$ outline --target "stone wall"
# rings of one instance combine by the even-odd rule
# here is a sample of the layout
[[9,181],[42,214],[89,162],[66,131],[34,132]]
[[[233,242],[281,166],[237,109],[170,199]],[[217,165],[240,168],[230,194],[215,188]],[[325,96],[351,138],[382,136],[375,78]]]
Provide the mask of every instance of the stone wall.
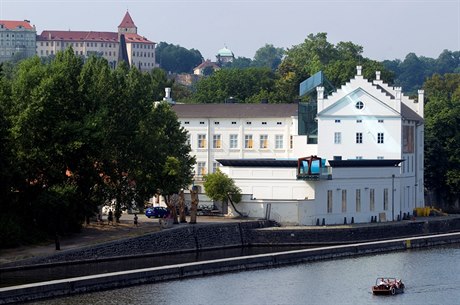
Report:
[[99,259],[111,259],[128,256],[130,257],[141,256],[172,252],[176,253],[210,249],[214,249],[230,247],[240,247],[251,243],[250,239],[252,235],[249,232],[255,229],[272,226],[274,224],[269,221],[248,221],[246,222],[239,222],[189,225],[176,227],[169,229],[144,235],[143,236],[108,242],[79,249],[66,250],[58,253],[51,256],[34,258],[2,265],[2,267],[31,265],[40,264],[53,264],[62,262],[83,261],[88,260],[93,261]]
[[426,220],[408,221],[384,224],[383,223],[373,224],[369,224],[364,226],[308,227],[310,229],[301,229],[307,227],[278,228],[274,228],[254,230],[250,232],[250,245],[297,245],[301,244],[310,245],[341,244],[346,243],[372,241],[407,237],[441,233],[456,232],[460,231],[460,217],[439,218],[431,218]]
[[363,226],[311,227],[274,227],[274,223],[265,220],[224,223],[213,223],[179,226],[138,237],[104,243],[79,249],[67,250],[48,257],[39,257],[3,265],[2,267],[24,266],[39,264],[55,264],[76,261],[88,261],[112,259],[123,257],[135,257],[174,252],[174,253],[247,246],[319,245],[344,244],[349,243],[373,241],[441,233],[456,232],[460,231],[460,217],[444,217],[426,220],[408,221],[384,224],[380,223]]

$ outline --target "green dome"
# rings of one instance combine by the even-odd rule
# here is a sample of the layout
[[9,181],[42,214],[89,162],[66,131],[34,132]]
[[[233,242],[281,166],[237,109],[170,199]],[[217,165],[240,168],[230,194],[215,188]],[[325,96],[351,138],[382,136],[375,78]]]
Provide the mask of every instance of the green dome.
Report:
[[217,54],[217,56],[226,57],[233,57],[234,55],[232,51],[225,47],[221,49],[220,49]]

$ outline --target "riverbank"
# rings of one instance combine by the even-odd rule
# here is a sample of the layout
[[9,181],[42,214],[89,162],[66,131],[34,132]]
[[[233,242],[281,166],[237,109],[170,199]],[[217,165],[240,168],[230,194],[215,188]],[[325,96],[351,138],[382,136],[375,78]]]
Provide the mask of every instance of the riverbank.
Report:
[[180,264],[169,266],[149,268],[103,274],[24,285],[0,288],[0,304],[7,304],[90,292],[124,287],[128,286],[194,277],[220,273],[281,266],[291,264],[329,259],[333,259],[354,256],[393,251],[403,251],[408,249],[428,247],[456,243],[460,243],[460,232],[428,236],[382,241],[325,247],[313,249],[297,250],[267,254],[263,254],[241,257],[214,260],[194,263]]
[[353,224],[337,226],[314,226],[278,227],[271,221],[243,219],[229,219],[222,217],[213,217],[199,218],[200,222],[194,225],[186,223],[175,225],[168,229],[161,230],[157,221],[139,217],[140,221],[139,227],[135,227],[129,223],[123,223],[118,226],[111,227],[106,236],[98,242],[91,240],[90,236],[80,236],[75,240],[73,246],[67,245],[60,251],[56,251],[53,244],[43,248],[32,248],[24,253],[31,256],[24,259],[14,259],[20,257],[14,253],[0,254],[0,260],[4,261],[0,266],[0,271],[4,268],[18,268],[37,265],[46,265],[50,266],[89,261],[99,261],[129,257],[156,255],[172,253],[188,252],[235,247],[262,246],[318,246],[357,243],[452,232],[460,232],[460,215],[431,217],[395,222],[360,224]]

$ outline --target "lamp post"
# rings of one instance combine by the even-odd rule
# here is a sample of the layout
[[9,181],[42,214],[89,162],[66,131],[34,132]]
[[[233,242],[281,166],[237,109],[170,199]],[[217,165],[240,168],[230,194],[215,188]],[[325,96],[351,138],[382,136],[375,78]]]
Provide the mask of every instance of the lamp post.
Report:
[[392,178],[392,221],[396,220],[394,218],[394,190],[395,192],[394,186],[394,182],[395,176],[393,173]]

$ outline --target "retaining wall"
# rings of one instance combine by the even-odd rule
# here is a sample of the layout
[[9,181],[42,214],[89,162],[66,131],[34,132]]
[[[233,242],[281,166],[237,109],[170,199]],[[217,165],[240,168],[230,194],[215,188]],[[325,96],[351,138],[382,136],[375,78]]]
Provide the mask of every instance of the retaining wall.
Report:
[[440,235],[364,243],[336,246],[330,246],[316,249],[298,250],[233,258],[221,259],[209,261],[142,269],[90,276],[3,288],[0,288],[0,304],[16,303],[40,299],[116,288],[139,284],[150,283],[225,272],[278,266],[289,264],[352,256],[391,251],[400,251],[410,248],[419,248],[460,242],[460,233],[450,233]]
[[456,232],[460,231],[460,217],[450,217],[446,218],[432,218],[414,221],[392,222],[386,223],[370,224],[365,226],[307,227],[310,229],[302,229],[306,227],[276,228],[272,228],[253,230],[248,232],[251,245],[314,245],[341,244],[355,242],[374,241],[388,239],[407,237],[441,233]]
[[190,225],[175,227],[157,232],[151,233],[138,237],[123,239],[77,249],[65,250],[50,256],[33,258],[15,262],[4,264],[0,267],[28,266],[32,265],[47,264],[68,263],[67,262],[108,259],[113,259],[123,257],[143,256],[157,254],[174,252],[175,253],[225,248],[232,247],[241,247],[251,244],[252,235],[250,232],[256,229],[273,226],[273,222],[261,220],[263,221],[253,221],[222,223],[214,223]]

